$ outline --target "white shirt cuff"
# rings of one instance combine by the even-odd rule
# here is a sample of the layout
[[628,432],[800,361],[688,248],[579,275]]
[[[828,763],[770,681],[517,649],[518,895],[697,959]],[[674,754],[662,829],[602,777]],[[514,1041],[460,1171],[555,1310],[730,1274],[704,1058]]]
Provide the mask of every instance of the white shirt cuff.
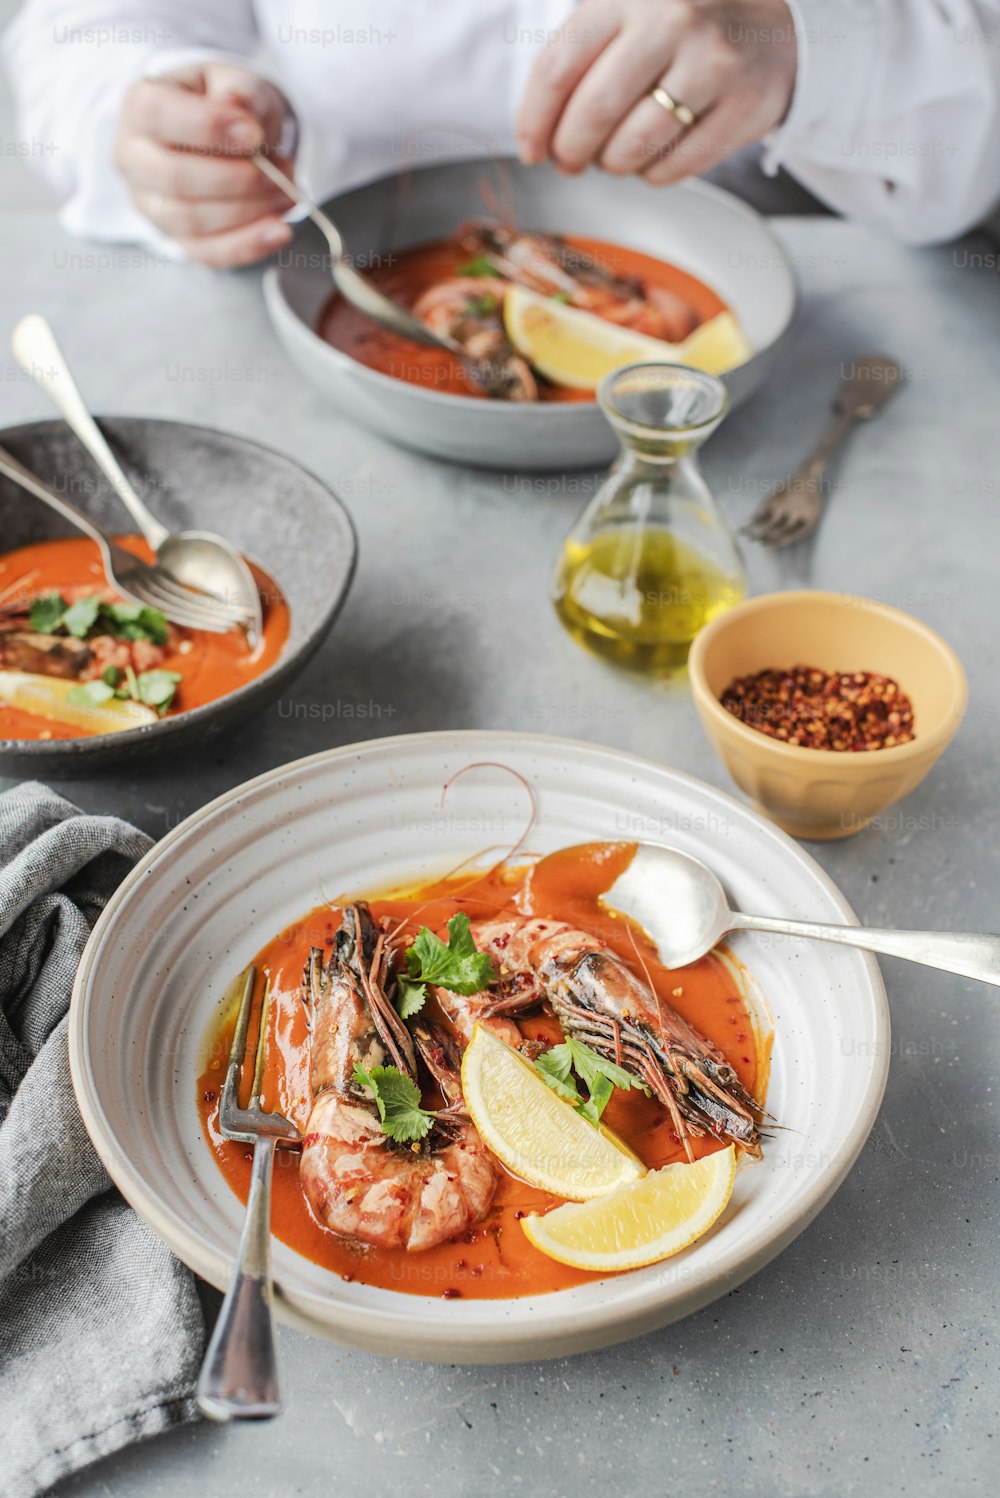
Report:
[[796,78],[791,105],[783,123],[766,139],[762,165],[766,174],[773,176],[789,157],[818,143],[819,139],[842,141],[850,136],[852,123],[861,116],[869,87],[869,66],[878,52],[873,41],[881,26],[876,0],[787,0],[795,33],[797,52]]

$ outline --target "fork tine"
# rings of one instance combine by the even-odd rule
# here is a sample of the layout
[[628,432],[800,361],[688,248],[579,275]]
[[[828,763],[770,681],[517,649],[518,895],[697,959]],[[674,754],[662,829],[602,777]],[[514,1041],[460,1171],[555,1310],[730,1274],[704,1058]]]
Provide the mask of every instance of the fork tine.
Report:
[[786,547],[797,543],[805,539],[814,532],[818,524],[818,518],[813,521],[799,518],[786,528],[777,541],[771,544],[777,547]]
[[184,627],[219,633],[224,633],[235,626],[236,621],[226,621],[213,611],[193,607],[186,601],[179,601],[168,591],[160,588],[156,581],[145,577],[129,577],[128,591],[142,603],[157,609],[168,617],[171,621]]
[[172,575],[159,566],[151,567],[141,563],[140,570],[150,584],[156,587],[166,596],[171,596],[179,606],[219,617],[223,616],[236,620],[245,618],[244,611],[222,599],[217,598],[210,594],[191,589],[176,581]]
[[268,1025],[270,1002],[270,977],[266,981],[260,1009],[253,1082],[250,1104],[250,1108],[262,1105],[262,1090],[267,1048]]
[[[183,610],[187,618],[177,617],[176,622],[218,631],[247,622],[244,611],[209,594],[201,594],[178,583],[162,568],[148,564],[119,546],[112,549],[112,561],[119,576],[119,585],[133,593],[140,587],[149,595],[148,602],[156,595],[156,606],[168,613]],[[194,621],[196,617],[203,622],[196,625]],[[214,621],[227,620],[224,625]]]
[[238,1090],[246,1050],[256,970],[251,963],[231,986],[227,997],[233,998],[240,993],[239,1009],[231,1043],[225,1080],[220,1101],[219,1120],[224,1132],[231,1124],[231,1114],[238,1106]]
[[247,616],[244,610],[214,595],[187,587],[175,581],[171,574],[160,567],[152,568],[152,575],[155,585],[174,598],[178,605],[219,618],[225,618],[234,623],[244,620]]
[[777,518],[773,508],[765,506],[760,509],[742,529],[742,534],[755,541],[764,541],[775,525]]

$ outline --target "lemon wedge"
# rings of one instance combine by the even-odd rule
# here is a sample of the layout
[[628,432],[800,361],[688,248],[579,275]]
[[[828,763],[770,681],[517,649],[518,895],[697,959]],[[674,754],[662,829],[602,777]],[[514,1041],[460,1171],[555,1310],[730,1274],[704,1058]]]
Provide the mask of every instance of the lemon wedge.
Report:
[[101,704],[77,703],[69,700],[69,695],[79,682],[37,674],[14,671],[0,671],[0,700],[12,707],[43,718],[76,727],[92,735],[119,732],[158,721],[154,709],[130,700],[113,699]]
[[669,1257],[694,1242],[716,1221],[730,1199],[735,1175],[735,1148],[731,1146],[690,1164],[674,1164],[649,1173],[591,1202],[566,1204],[542,1216],[527,1216],[520,1223],[532,1244],[549,1257],[582,1270],[605,1273],[637,1268]]
[[462,1084],[467,1110],[486,1145],[508,1169],[529,1184],[577,1202],[589,1200],[643,1175],[645,1166],[609,1129],[593,1126],[549,1088],[525,1057],[478,1024],[462,1061]]
[[556,384],[577,389],[593,389],[607,373],[632,363],[653,362],[680,363],[717,376],[747,362],[753,353],[734,314],[725,310],[702,324],[684,341],[674,345],[630,330],[517,285],[511,285],[504,297],[504,327],[513,346],[539,373]]

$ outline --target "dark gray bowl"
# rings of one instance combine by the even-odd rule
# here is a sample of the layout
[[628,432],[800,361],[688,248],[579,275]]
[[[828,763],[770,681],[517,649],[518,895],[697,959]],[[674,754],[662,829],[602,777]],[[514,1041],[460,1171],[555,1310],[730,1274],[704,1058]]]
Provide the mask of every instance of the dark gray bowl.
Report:
[[[281,658],[260,677],[219,700],[150,725],[108,736],[33,742],[0,739],[0,769],[6,774],[72,778],[128,765],[130,769],[163,754],[202,745],[264,709],[309,660],[331,628],[349,589],[357,553],[353,526],[343,506],[322,482],[285,456],[244,438],[185,423],[142,418],[101,419],[101,424],[122,465],[154,512],[172,528],[204,528],[227,536],[245,555],[263,565],[280,587],[290,607],[291,633]],[[135,527],[81,445],[62,421],[39,421],[0,431],[0,444],[112,532],[130,531]],[[36,500],[0,476],[0,550],[7,551],[43,538],[66,535],[70,527]]]

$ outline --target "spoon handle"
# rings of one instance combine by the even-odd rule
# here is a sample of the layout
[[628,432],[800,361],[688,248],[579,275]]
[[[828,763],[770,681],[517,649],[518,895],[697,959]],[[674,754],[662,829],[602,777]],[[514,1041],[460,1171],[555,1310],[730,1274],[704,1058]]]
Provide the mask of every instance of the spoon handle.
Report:
[[90,518],[62,496],[45,484],[26,468],[4,448],[0,445],[0,473],[30,493],[105,548],[109,543],[109,538]]
[[304,210],[326,239],[331,255],[330,273],[336,287],[349,303],[380,324],[423,346],[444,348],[466,362],[469,357],[462,345],[448,335],[436,333],[357,272],[348,261],[343,239],[336,226],[304,190],[262,153],[257,153],[251,159],[261,172],[277,185],[298,205]]
[[11,346],[14,354],[39,386],[45,390],[71,429],[83,444],[129,511],[150,546],[156,551],[167,538],[168,532],[149,512],[126,476],[85,404],[51,328],[45,319],[37,314],[29,314],[18,323],[11,336]]
[[833,942],[911,961],[1000,987],[1000,936],[988,934],[884,930],[781,920],[733,912],[734,929],[751,930]]
[[343,238],[334,224],[305,191],[291,178],[273,163],[265,154],[258,152],[252,158],[254,164],[296,204],[304,209],[309,217],[321,231],[327,240],[333,261],[337,262],[344,254]]

